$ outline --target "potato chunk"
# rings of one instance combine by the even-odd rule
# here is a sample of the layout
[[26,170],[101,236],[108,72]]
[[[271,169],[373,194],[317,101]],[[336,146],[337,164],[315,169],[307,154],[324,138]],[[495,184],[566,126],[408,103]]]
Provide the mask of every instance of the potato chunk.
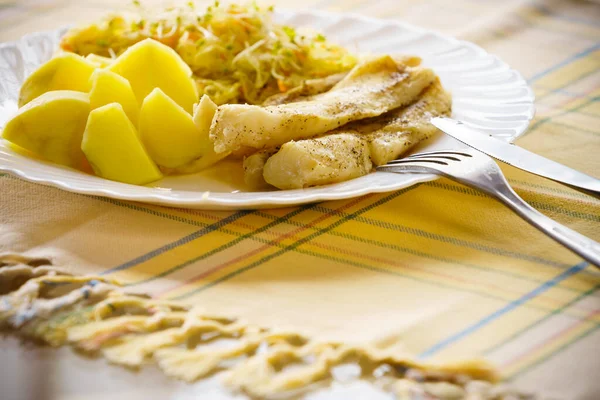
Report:
[[88,94],[74,91],[51,91],[43,94],[30,102],[19,110],[17,115],[6,124],[2,136],[9,141],[49,161],[76,168],[81,168],[84,161],[84,156],[80,148],[81,141],[90,109],[90,104]]
[[49,91],[66,90],[84,92],[88,92],[90,88],[90,84],[89,79],[96,66],[84,58],[72,53],[64,53],[56,56],[41,66],[26,79],[21,88],[18,103],[19,107],[23,106],[39,96]]
[[125,113],[122,106],[117,103],[112,103],[91,111],[89,117],[81,143],[81,147],[94,171],[98,176],[108,179],[121,182],[140,185],[160,179],[162,174],[147,153],[133,125]]
[[203,95],[195,110],[193,120],[198,132],[199,142],[202,149],[201,155],[186,164],[179,167],[170,169],[166,167],[164,170],[169,173],[176,174],[187,174],[194,173],[209,167],[228,156],[229,153],[216,153],[212,142],[209,137],[209,131],[213,117],[217,109],[217,105],[207,95]]
[[309,186],[322,185],[344,181],[364,175],[371,171],[372,165],[367,141],[362,136],[342,133],[309,140],[303,140],[284,144],[279,151],[269,158],[265,163],[263,175],[266,182],[280,189],[295,189]]
[[98,68],[103,68],[107,67],[113,63],[114,59],[107,57],[102,56],[95,54],[91,53],[93,54],[88,54],[85,58],[85,59],[93,64]]
[[147,96],[142,105],[139,125],[141,138],[151,157],[158,165],[170,168],[175,168],[183,165],[201,156],[206,146],[203,140],[201,133],[196,127],[191,116],[160,89],[156,88]]
[[130,47],[111,64],[108,69],[126,78],[130,83],[139,103],[143,102],[147,95],[155,88],[159,88],[191,115],[194,105],[198,100],[198,96],[195,83],[191,78],[192,72],[175,51],[169,47],[151,39],[146,39]]
[[107,70],[102,69],[98,69],[91,75],[90,107],[93,109],[115,102],[121,104],[125,112],[133,124],[137,127],[139,111],[139,105],[130,84],[125,78]]

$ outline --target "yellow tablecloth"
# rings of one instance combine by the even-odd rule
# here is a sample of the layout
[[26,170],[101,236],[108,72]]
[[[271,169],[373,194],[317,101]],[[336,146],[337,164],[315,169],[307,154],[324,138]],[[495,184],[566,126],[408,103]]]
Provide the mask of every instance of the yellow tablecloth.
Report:
[[[0,176],[0,251],[44,257],[79,274],[98,273],[120,280],[133,290],[202,305],[212,313],[240,317],[260,326],[289,328],[317,339],[399,346],[423,360],[438,361],[482,355],[497,365],[506,378],[519,387],[573,399],[591,399],[600,397],[600,380],[596,379],[600,364],[600,274],[581,259],[535,230],[495,201],[475,191],[443,179],[397,192],[279,210],[222,212],[175,209],[79,195],[28,183],[5,174]],[[473,41],[519,70],[535,90],[537,115],[519,145],[587,173],[600,177],[600,4],[592,2],[507,0],[502,2],[484,1],[332,0],[276,1],[277,6],[348,11],[381,18],[397,19]],[[600,240],[600,202],[552,182],[503,166],[510,183],[526,201],[547,215],[596,240]],[[28,32],[53,28],[103,14],[108,4],[117,6],[119,1],[4,0],[0,2],[0,41],[13,40]]]

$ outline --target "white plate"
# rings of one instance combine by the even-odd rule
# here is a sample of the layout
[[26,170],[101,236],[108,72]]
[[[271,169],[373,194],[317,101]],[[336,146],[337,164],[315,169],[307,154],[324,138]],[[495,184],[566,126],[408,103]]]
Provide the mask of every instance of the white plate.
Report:
[[[522,76],[499,59],[473,44],[398,22],[373,19],[355,15],[308,11],[297,12],[285,11],[276,14],[277,21],[295,26],[309,26],[323,32],[329,38],[357,52],[409,54],[421,56],[425,65],[433,68],[441,78],[443,85],[453,93],[453,116],[473,126],[509,141],[513,140],[525,131],[534,114],[533,95]],[[56,187],[72,192],[179,207],[203,209],[241,209],[289,206],[319,201],[349,198],[371,193],[393,191],[436,178],[431,175],[401,175],[379,172],[338,184],[298,190],[255,192],[246,191],[241,174],[241,163],[228,162],[198,174],[166,178],[146,187],[118,183],[45,162],[28,158],[15,152],[0,140],[0,170],[8,172],[28,181]],[[50,58],[58,45],[63,30],[30,34],[15,42],[0,45],[0,129],[17,109],[16,103],[21,82],[39,65]],[[444,146],[438,142],[428,142],[423,148],[432,149]]]

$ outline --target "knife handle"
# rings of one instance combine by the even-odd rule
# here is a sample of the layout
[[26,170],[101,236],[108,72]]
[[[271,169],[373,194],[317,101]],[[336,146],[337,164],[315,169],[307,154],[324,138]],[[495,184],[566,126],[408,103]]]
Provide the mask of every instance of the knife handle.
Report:
[[520,197],[508,185],[497,192],[491,194],[506,205],[532,225],[536,227],[586,260],[596,267],[600,268],[600,244],[589,238],[557,222],[534,209]]

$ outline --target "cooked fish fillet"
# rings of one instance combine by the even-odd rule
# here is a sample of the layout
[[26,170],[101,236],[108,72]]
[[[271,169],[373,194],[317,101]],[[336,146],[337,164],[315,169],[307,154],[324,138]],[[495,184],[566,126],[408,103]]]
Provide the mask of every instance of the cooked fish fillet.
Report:
[[234,151],[245,146],[259,149],[277,147],[291,140],[315,137],[352,121],[380,115],[392,109],[409,104],[434,80],[435,74],[429,69],[418,67],[414,68],[396,64],[390,56],[383,56],[358,65],[342,80],[328,92],[310,97],[306,101],[267,107],[233,104],[220,106],[212,122],[210,133],[217,152]]
[[[308,80],[301,85],[294,88],[283,93],[279,93],[269,97],[261,104],[264,106],[273,105],[277,105],[306,100],[308,96],[313,96],[317,94],[323,93],[331,89],[347,75],[347,71],[342,73],[334,74],[326,77]],[[421,58],[414,56],[406,56],[400,55],[391,57],[397,64],[412,67],[420,66]]]
[[245,183],[250,187],[254,189],[262,189],[268,187],[269,185],[265,180],[263,176],[264,165],[269,158],[279,150],[279,148],[273,148],[275,149],[262,150],[244,158],[243,162],[244,178]]
[[416,67],[420,65],[422,61],[421,57],[410,55],[391,55],[392,59],[398,64],[402,64],[409,67]]
[[371,159],[376,166],[382,165],[392,160],[396,159],[417,143],[430,137],[438,130],[430,122],[431,118],[442,115],[450,115],[452,103],[451,96],[442,86],[437,78],[436,81],[425,90],[419,100],[405,108],[392,111],[381,117],[375,118],[373,122],[364,121],[360,123],[350,124],[344,128],[360,134],[366,134],[371,153]]
[[360,135],[344,133],[339,133],[314,139],[294,141],[284,144],[279,151],[268,159],[265,164],[263,175],[266,182],[280,189],[293,189],[317,185],[323,185],[352,179],[366,174],[372,170],[368,142]]
[[263,106],[278,105],[284,104],[292,102],[306,100],[307,97],[326,92],[332,88],[348,74],[344,72],[342,73],[334,74],[323,78],[313,79],[305,81],[301,85],[289,90],[286,92],[273,95],[267,98],[262,104]]
[[[381,165],[397,158],[418,142],[432,135],[437,129],[429,122],[432,116],[449,115],[451,110],[451,97],[437,81],[425,90],[419,100],[407,107],[395,110],[379,117],[350,124],[319,138],[294,141],[284,144],[279,151],[270,157],[264,165],[263,176],[266,182],[281,189],[292,189],[339,182],[367,174],[372,170],[372,164]],[[253,174],[259,174],[254,169]]]

